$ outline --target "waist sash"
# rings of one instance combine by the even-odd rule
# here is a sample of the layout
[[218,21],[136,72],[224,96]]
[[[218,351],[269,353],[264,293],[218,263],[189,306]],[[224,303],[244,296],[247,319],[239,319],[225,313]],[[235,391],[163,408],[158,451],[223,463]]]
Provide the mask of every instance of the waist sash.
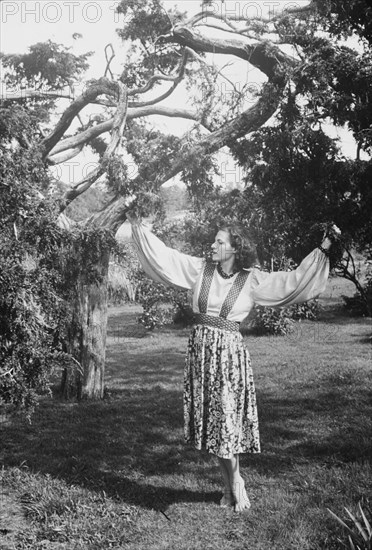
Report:
[[215,316],[211,316],[206,314],[200,313],[194,313],[194,323],[197,324],[204,325],[225,330],[232,332],[238,332],[239,330],[240,323],[233,321],[228,320],[221,317]]

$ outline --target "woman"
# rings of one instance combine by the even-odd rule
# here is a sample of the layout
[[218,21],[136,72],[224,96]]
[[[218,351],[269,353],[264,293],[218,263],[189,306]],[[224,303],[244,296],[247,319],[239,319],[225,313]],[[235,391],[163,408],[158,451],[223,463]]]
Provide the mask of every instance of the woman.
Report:
[[325,237],[321,246],[310,253],[294,271],[265,273],[255,267],[249,270],[240,268],[239,259],[246,244],[244,237],[234,226],[223,226],[217,233],[212,248],[212,263],[167,247],[135,218],[127,216],[132,225],[132,236],[137,248],[138,255],[145,272],[156,281],[193,291],[193,310],[195,314],[195,325],[190,335],[185,367],[184,400],[185,440],[197,449],[204,448],[218,458],[224,483],[223,496],[220,503],[224,506],[234,506],[235,512],[250,508],[250,504],[239,468],[239,454],[244,453],[259,453],[260,449],[255,391],[249,354],[242,342],[239,325],[255,304],[281,307],[309,300],[319,295],[325,288],[329,272],[328,252],[332,242],[329,237]]

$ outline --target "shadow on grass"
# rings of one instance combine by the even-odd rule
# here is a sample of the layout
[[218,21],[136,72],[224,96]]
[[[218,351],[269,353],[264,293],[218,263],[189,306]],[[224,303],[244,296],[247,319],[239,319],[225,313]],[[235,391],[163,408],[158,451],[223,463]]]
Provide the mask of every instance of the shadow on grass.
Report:
[[372,391],[365,387],[361,387],[351,393],[347,378],[336,383],[334,375],[324,379],[323,389],[314,392],[312,397],[298,396],[284,397],[273,395],[258,394],[260,430],[263,449],[261,455],[252,457],[249,463],[262,473],[272,473],[285,472],[301,462],[312,462],[320,464],[333,464],[353,462],[372,462]]
[[[218,501],[218,493],[190,489],[182,482],[199,470],[204,459],[198,452],[183,444],[182,423],[182,396],[180,391],[172,391],[157,387],[147,390],[114,390],[104,402],[75,403],[45,402],[41,405],[31,424],[17,422],[5,429],[2,437],[3,447],[6,454],[3,462],[5,466],[25,464],[32,470],[51,475],[96,491],[104,490],[107,494],[125,503],[162,511],[175,502]],[[260,421],[263,454],[248,457],[249,467],[261,474],[277,475],[291,470],[302,461],[320,463],[360,460],[370,461],[372,456],[372,441],[362,429],[356,430],[358,419],[355,415],[350,422],[345,420],[329,434],[320,432],[320,420],[314,431],[315,418],[327,418],[331,410],[335,418],[345,413],[345,403],[335,395],[326,393],[313,399],[296,397],[289,399],[259,395]],[[216,471],[208,466],[207,477],[216,478]],[[367,414],[367,404],[361,414]]]
[[[190,489],[183,484],[185,460],[191,469],[196,468],[200,460],[198,452],[183,446],[182,394],[178,391],[172,391],[153,386],[152,390],[113,390],[106,400],[98,402],[69,403],[45,401],[41,404],[30,425],[20,420],[14,422],[3,430],[2,438],[3,466],[27,466],[32,471],[43,473],[97,491],[101,491],[123,502],[163,512],[166,507],[175,502],[192,502],[217,501],[217,494]],[[173,480],[180,476],[176,484]]]
[[[184,357],[186,337],[171,340],[166,332],[162,344],[155,338],[112,339],[109,345],[107,380],[109,391],[106,399],[98,402],[69,403],[45,400],[34,415],[31,425],[19,420],[3,427],[2,442],[3,466],[18,466],[23,463],[32,470],[51,475],[96,491],[101,491],[123,502],[154,510],[162,511],[175,502],[218,502],[218,492],[204,492],[195,481],[203,476],[214,483],[217,479],[216,466],[206,465],[204,455],[183,444],[182,390]],[[284,390],[262,390],[258,392],[260,428],[263,451],[261,455],[253,455],[242,460],[260,474],[274,476],[291,471],[304,462],[320,464],[360,460],[371,461],[372,453],[371,422],[372,412],[371,392],[367,383],[353,374],[333,375],[324,376],[321,386],[300,385]]]

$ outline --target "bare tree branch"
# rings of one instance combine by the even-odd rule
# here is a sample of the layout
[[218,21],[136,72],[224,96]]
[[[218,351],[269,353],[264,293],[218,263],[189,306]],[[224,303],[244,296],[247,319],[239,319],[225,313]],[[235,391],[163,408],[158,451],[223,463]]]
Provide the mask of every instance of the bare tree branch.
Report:
[[[170,169],[165,173],[155,174],[155,184],[159,186],[173,177],[188,166],[190,157],[202,157],[212,153],[257,129],[273,115],[278,105],[285,86],[284,78],[276,71],[281,64],[289,67],[296,66],[298,61],[285,53],[269,41],[258,40],[253,43],[241,35],[231,37],[231,28],[235,33],[239,32],[236,26],[226,19],[224,23],[227,28],[224,37],[204,36],[191,26],[207,16],[205,12],[190,19],[188,26],[180,25],[174,28],[172,34],[163,37],[164,43],[176,43],[186,48],[177,76],[154,75],[145,86],[130,91],[126,94],[124,115],[122,101],[119,102],[114,121],[108,120],[84,131],[59,143],[72,121],[89,102],[107,102],[98,96],[105,95],[110,96],[117,102],[119,93],[116,83],[105,78],[92,83],[83,95],[74,100],[62,116],[54,131],[42,141],[43,155],[50,155],[52,160],[59,161],[56,155],[66,151],[71,155],[90,140],[104,132],[112,130],[111,141],[99,166],[67,192],[66,204],[85,191],[107,168],[107,163],[119,144],[125,123],[127,119],[156,114],[175,116],[197,120],[198,116],[183,109],[171,109],[153,105],[171,93],[183,77],[188,57],[191,52],[203,52],[232,55],[248,62],[266,74],[269,82],[263,89],[266,90],[253,106],[208,135],[203,137],[190,148],[186,146],[177,158],[172,161]],[[125,197],[118,196],[101,212],[93,216],[88,223],[96,224],[114,230],[125,220],[125,214],[128,208]],[[128,108],[127,96],[142,94],[150,90],[158,80],[174,82],[172,88],[156,99]],[[144,183],[138,178],[138,185]],[[271,89],[271,95],[266,91]]]
[[145,93],[151,89],[157,81],[169,81],[173,82],[178,79],[178,74],[177,76],[163,75],[155,74],[157,75],[153,75],[143,87],[134,89],[129,92],[129,96],[137,95],[140,94]]
[[73,101],[65,111],[53,131],[41,142],[40,149],[43,156],[45,158],[62,137],[71,124],[73,120],[84,107],[93,101],[100,95],[105,94],[116,97],[118,94],[118,82],[113,82],[105,78],[100,78],[99,80],[95,81],[77,98]]
[[[74,136],[65,139],[59,142],[52,150],[49,155],[48,159],[53,159],[55,155],[64,151],[76,148],[85,144],[102,134],[111,130],[113,122],[113,119],[109,119],[90,128]],[[127,114],[127,120],[130,120],[147,116],[158,115],[176,118],[182,118],[190,120],[199,120],[199,115],[195,112],[184,109],[172,108],[164,106],[148,106],[134,109],[128,109]]]
[[174,82],[172,88],[167,92],[155,100],[152,101],[152,103],[147,102],[145,103],[132,103],[131,106],[135,107],[152,104],[159,102],[169,96],[180,82],[183,78],[188,58],[189,52],[185,50],[182,59],[179,70],[177,75],[173,76],[153,75],[146,84],[146,85],[141,88],[134,89],[129,92],[129,96],[141,94],[146,92],[150,90],[157,81],[161,80],[166,81],[170,81]]
[[277,46],[269,42],[257,42],[253,44],[247,42],[246,40],[227,37],[223,38],[215,37],[208,37],[204,36],[192,29],[184,27],[178,27],[174,29],[173,37],[167,38],[190,48],[198,52],[205,52],[219,54],[228,54],[243,59],[259,69],[270,79],[275,78],[278,65],[282,63],[288,66],[296,66],[297,60],[281,51]]
[[0,91],[0,100],[2,101],[6,100],[19,101],[27,99],[35,98],[39,98],[61,99],[59,98],[74,100],[73,96],[65,93],[52,91],[47,91],[31,89],[18,89],[14,90],[10,89],[8,90],[4,85]]
[[74,148],[68,149],[65,153],[56,155],[50,156],[47,157],[47,161],[49,165],[55,165],[63,163],[73,158],[79,154],[82,150],[84,146],[84,142],[79,146]]
[[178,85],[180,81],[176,81],[172,86],[172,87],[160,96],[157,97],[152,100],[148,100],[147,102],[131,102],[130,106],[133,107],[141,107],[153,105],[162,101],[167,98],[171,95]]
[[[222,126],[221,128],[203,137],[189,150],[188,154],[181,155],[176,158],[167,172],[159,175],[156,179],[156,184],[159,186],[168,181],[182,170],[186,168],[189,162],[189,156],[201,158],[217,151],[224,146],[234,142],[248,133],[256,130],[272,116],[275,112],[280,98],[283,93],[286,84],[283,82],[281,87],[278,86],[274,91],[269,85],[266,85],[265,92],[261,97],[253,106]],[[100,212],[95,214],[89,219],[89,223],[95,226],[102,226],[115,232],[125,220],[127,212],[129,208],[125,197],[117,196]]]
[[127,111],[128,96],[126,87],[121,82],[117,82],[116,84],[118,88],[118,106],[113,120],[111,132],[111,140],[98,166],[66,193],[63,208],[60,210],[63,211],[71,201],[84,192],[106,171],[109,162],[121,141],[124,129],[126,123]]
[[[107,62],[104,74],[104,77],[107,77],[107,73],[109,72],[112,79],[114,78],[113,74],[111,70],[110,65],[115,56],[115,52],[113,47],[111,43],[106,45],[104,51],[105,51],[105,55],[106,61]],[[111,56],[109,59],[108,54],[108,49],[111,48]]]

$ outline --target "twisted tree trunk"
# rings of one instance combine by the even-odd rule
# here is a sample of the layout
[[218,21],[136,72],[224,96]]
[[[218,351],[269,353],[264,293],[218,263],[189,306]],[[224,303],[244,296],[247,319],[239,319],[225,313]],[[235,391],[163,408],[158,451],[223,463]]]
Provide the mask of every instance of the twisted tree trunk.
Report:
[[[98,233],[93,251],[89,250],[90,242],[82,241],[82,257],[90,258],[84,266],[84,259],[79,260],[81,264],[78,279],[75,285],[75,295],[73,319],[69,332],[69,344],[70,351],[80,365],[80,370],[73,374],[69,371],[64,372],[62,380],[62,394],[66,397],[74,395],[78,398],[102,398],[104,393],[104,378],[108,301],[108,273],[110,249]],[[111,92],[116,98],[118,103],[111,130],[111,141],[107,147],[99,166],[93,170],[81,181],[76,184],[65,196],[65,205],[87,189],[104,173],[121,140],[126,122],[128,93],[124,85],[120,82],[114,83],[102,79],[93,85],[93,92],[87,94],[97,96],[99,91],[103,93]],[[46,152],[50,151],[55,144],[56,135],[65,130],[71,122],[76,111],[71,108],[66,117],[66,111],[60,122],[50,136],[44,140],[44,147]],[[77,103],[85,105],[85,98],[81,97]]]
[[94,267],[95,273],[95,280],[91,281],[91,264],[88,272],[83,269],[75,285],[75,298],[73,304],[74,309],[71,323],[68,333],[68,350],[80,365],[80,369],[72,370],[66,368],[62,376],[61,393],[66,398],[75,397],[79,399],[102,398],[104,393],[105,357],[107,324],[108,280],[108,273],[110,253],[108,247],[101,247],[99,255],[95,259]]

